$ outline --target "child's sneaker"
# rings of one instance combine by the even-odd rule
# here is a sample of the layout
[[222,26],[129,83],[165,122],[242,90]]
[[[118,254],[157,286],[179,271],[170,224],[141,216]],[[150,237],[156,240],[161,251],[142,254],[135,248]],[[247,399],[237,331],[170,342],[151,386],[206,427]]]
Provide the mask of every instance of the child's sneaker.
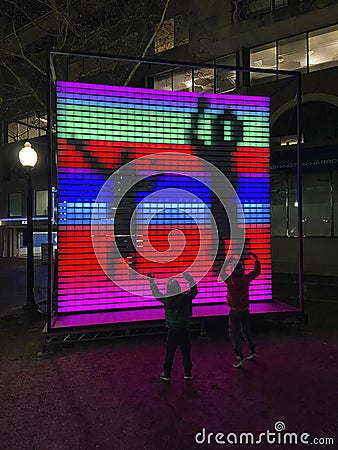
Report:
[[252,352],[245,358],[248,360],[252,360],[256,358],[256,352]]
[[160,378],[162,381],[169,382],[170,380],[170,376],[164,373],[163,372],[160,376]]
[[233,367],[235,368],[239,368],[245,363],[245,359],[242,357],[237,357],[236,361],[233,363]]

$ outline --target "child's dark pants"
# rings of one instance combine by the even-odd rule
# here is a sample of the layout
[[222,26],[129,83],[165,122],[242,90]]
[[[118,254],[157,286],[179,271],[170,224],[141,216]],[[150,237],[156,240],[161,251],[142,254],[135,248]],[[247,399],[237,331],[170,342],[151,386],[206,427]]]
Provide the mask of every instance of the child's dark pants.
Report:
[[173,328],[168,331],[167,339],[166,352],[164,366],[164,371],[166,375],[170,376],[171,371],[176,350],[177,346],[179,346],[183,357],[183,361],[184,371],[186,376],[191,376],[192,363],[190,355],[191,348],[190,339],[190,334],[188,328]]
[[251,336],[250,317],[250,311],[240,311],[230,310],[230,334],[233,344],[235,353],[238,358],[243,358],[243,353],[242,349],[243,339],[244,338],[248,346],[250,353],[252,353],[256,350]]

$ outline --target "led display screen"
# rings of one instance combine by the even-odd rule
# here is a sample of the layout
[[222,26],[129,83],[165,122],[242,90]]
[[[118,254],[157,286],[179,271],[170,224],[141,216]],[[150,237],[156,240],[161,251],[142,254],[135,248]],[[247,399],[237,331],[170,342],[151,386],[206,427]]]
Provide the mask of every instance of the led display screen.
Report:
[[222,304],[226,297],[226,284],[219,280],[218,273],[226,257],[232,255],[241,260],[247,272],[253,269],[253,261],[248,252],[257,253],[262,265],[261,275],[251,283],[250,292],[252,302],[270,301],[272,297],[270,235],[269,136],[269,99],[265,97],[178,92],[59,81],[57,87],[58,238],[58,278],[57,311],[63,313],[162,307],[153,299],[147,280],[147,273],[155,275],[159,287],[163,292],[169,277],[177,277],[183,289],[189,288],[181,273],[188,271],[198,282],[199,292],[193,304]]

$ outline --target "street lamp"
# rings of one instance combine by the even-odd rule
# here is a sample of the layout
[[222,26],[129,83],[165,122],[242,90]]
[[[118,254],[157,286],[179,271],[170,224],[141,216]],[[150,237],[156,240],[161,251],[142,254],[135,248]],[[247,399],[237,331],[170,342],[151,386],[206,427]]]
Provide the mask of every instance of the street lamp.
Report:
[[37,152],[32,147],[30,143],[26,142],[19,153],[19,159],[24,169],[27,176],[27,188],[26,192],[27,196],[27,269],[27,287],[26,302],[24,309],[28,312],[38,312],[38,307],[35,302],[34,293],[34,265],[33,242],[33,212],[32,189],[32,181],[31,177],[32,171],[37,162]]

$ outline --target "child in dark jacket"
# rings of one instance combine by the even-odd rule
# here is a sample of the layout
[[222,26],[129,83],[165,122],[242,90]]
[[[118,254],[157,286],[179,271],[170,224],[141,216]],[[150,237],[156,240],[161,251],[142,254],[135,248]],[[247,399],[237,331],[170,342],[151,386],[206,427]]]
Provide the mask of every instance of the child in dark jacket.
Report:
[[177,280],[172,277],[167,283],[167,292],[164,296],[159,290],[152,275],[148,273],[148,279],[153,294],[156,299],[164,304],[166,325],[169,329],[167,337],[166,352],[164,364],[164,371],[159,378],[163,381],[170,381],[171,372],[175,353],[178,345],[183,355],[184,379],[188,382],[192,380],[192,363],[190,355],[191,347],[190,340],[190,336],[188,328],[192,307],[192,300],[196,297],[198,290],[195,282],[192,276],[185,271],[182,276],[189,282],[190,290],[186,292],[181,292],[181,287]]
[[[255,269],[246,275],[243,267],[239,262],[236,266],[231,275],[226,278],[226,266],[234,263],[235,259],[231,257],[225,261],[223,268],[220,273],[221,279],[227,283],[227,302],[230,307],[229,324],[230,330],[230,334],[233,344],[236,357],[236,361],[232,364],[236,368],[240,368],[247,359],[253,359],[256,357],[255,346],[251,336],[250,321],[249,298],[249,290],[251,281],[259,276],[261,271],[261,265],[256,254],[250,253],[255,260]],[[243,335],[248,346],[250,352],[246,359],[243,356],[242,345]]]

